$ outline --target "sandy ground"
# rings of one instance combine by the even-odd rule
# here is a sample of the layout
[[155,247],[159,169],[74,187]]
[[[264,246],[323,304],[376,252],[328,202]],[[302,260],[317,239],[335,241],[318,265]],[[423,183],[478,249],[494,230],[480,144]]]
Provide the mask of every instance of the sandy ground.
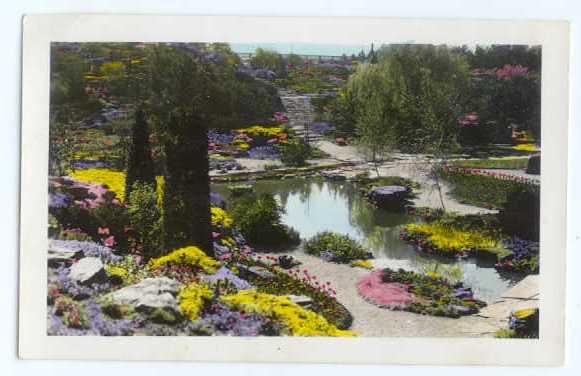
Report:
[[[361,277],[371,271],[360,268],[354,268],[347,265],[326,262],[317,257],[309,255],[299,249],[289,253],[303,264],[299,268],[304,268],[324,282],[330,282],[332,287],[337,291],[337,298],[351,313],[354,319],[352,329],[361,336],[376,337],[474,337],[491,336],[494,331],[501,327],[498,323],[476,316],[468,316],[457,319],[427,316],[403,311],[394,311],[378,307],[369,303],[360,297],[356,288],[356,284]],[[395,264],[391,267],[399,267],[400,265]]]

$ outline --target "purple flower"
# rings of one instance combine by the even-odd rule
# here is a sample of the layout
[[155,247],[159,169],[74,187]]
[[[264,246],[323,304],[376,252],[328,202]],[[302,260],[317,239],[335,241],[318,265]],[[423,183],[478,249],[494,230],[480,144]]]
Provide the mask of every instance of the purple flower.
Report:
[[65,194],[61,193],[49,193],[49,208],[60,208],[68,206],[70,202],[69,198]]
[[242,290],[251,289],[253,286],[247,281],[242,279],[235,275],[232,271],[225,267],[221,267],[215,274],[208,276],[204,277],[205,280],[210,283],[215,283],[219,281],[227,281],[234,285],[238,290]]
[[311,125],[310,130],[315,133],[323,135],[327,133],[333,128],[331,124],[326,122],[316,122]]
[[106,163],[102,162],[103,161],[87,160],[76,160],[72,162],[72,168],[75,169],[81,169],[98,168],[102,168],[107,167]]
[[226,203],[224,199],[219,193],[215,192],[210,192],[210,203],[214,206],[220,207],[220,208],[224,209],[226,205]]
[[194,328],[199,332],[205,332],[209,334],[220,335],[248,336],[269,335],[274,335],[279,329],[265,317],[257,314],[247,314],[231,310],[222,304],[213,304],[211,312],[193,323]]
[[69,275],[70,271],[69,268],[63,265],[56,270],[56,274],[49,275],[49,284],[53,284],[57,285],[62,293],[67,294],[76,299],[86,299],[108,291],[112,288],[109,283],[99,284],[93,284],[89,286],[82,286],[71,280],[70,281]]
[[139,326],[139,322],[135,320],[121,319],[112,319],[103,314],[101,306],[92,299],[86,301],[85,308],[89,321],[89,327],[85,329],[81,329],[71,328],[66,325],[61,318],[54,313],[54,309],[49,308],[48,317],[48,335],[57,336],[71,336],[88,335],[111,336],[125,336],[134,334],[136,327]]
[[276,159],[280,158],[280,152],[273,146],[258,146],[251,148],[248,152],[248,156],[253,159],[259,159],[263,160],[268,159]]

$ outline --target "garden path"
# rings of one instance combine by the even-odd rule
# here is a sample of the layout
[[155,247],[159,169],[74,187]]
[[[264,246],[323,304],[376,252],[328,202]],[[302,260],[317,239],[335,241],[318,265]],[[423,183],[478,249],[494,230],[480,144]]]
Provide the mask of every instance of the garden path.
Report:
[[[360,336],[381,337],[473,337],[492,336],[495,330],[503,327],[487,318],[475,316],[467,316],[456,319],[423,315],[402,311],[396,311],[380,308],[364,300],[357,292],[356,284],[361,277],[370,271],[360,268],[354,268],[344,264],[331,263],[305,253],[300,248],[290,254],[303,264],[299,267],[308,270],[311,275],[316,275],[319,281],[331,283],[331,287],[337,291],[337,298],[351,313],[354,319],[352,327]],[[402,266],[395,263],[391,267],[398,268]],[[478,331],[473,330],[478,327]]]

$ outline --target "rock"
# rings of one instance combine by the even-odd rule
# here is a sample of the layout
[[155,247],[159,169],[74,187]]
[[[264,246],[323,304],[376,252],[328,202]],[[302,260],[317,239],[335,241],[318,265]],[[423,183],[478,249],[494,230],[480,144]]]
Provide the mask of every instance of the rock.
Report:
[[278,257],[278,264],[281,268],[286,269],[290,269],[301,264],[299,261],[295,260],[292,256],[286,255],[282,255]]
[[271,272],[265,268],[256,266],[248,267],[242,264],[238,264],[238,269],[240,273],[242,278],[248,278],[246,277],[254,278],[258,277],[259,278],[267,279],[271,279],[276,276]]
[[289,300],[290,300],[294,303],[304,307],[304,306],[308,306],[312,303],[312,299],[310,297],[303,295],[288,295]]
[[371,201],[380,208],[393,211],[403,211],[409,203],[408,200],[411,192],[410,188],[402,186],[382,186],[373,188],[369,191],[368,196]]
[[94,257],[86,257],[71,266],[69,276],[70,279],[75,282],[82,285],[90,285],[96,283],[105,283],[108,279],[104,266],[100,258]]
[[541,156],[539,155],[534,155],[529,158],[527,165],[526,172],[528,174],[540,175],[541,165]]
[[336,257],[334,253],[328,250],[326,251],[321,251],[319,255],[319,257],[323,260],[328,262],[332,262],[334,261]]
[[457,305],[450,305],[445,307],[451,311],[460,315],[467,315],[478,312],[476,311],[479,311],[469,307]]
[[347,178],[344,172],[340,170],[330,170],[328,171],[321,171],[320,175],[330,180],[341,181],[346,180]]
[[48,263],[49,267],[55,268],[65,262],[74,260],[83,257],[83,252],[81,248],[74,248],[72,249],[59,246],[50,242],[48,250]]
[[127,305],[131,305],[137,310],[148,311],[152,312],[157,309],[163,309],[170,312],[179,313],[179,310],[176,297],[180,284],[176,281],[166,277],[160,277],[158,278],[148,278],[136,284],[128,286],[113,292],[109,295],[114,304]]

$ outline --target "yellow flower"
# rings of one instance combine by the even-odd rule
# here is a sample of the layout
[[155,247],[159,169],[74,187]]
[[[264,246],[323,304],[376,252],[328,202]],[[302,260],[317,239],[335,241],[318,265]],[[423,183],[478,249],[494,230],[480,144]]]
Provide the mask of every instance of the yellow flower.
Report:
[[247,313],[257,313],[263,315],[280,322],[284,325],[283,334],[298,336],[353,336],[357,335],[353,331],[345,330],[341,330],[331,324],[322,316],[312,311],[306,309],[293,302],[287,297],[260,293],[255,290],[244,290],[235,294],[223,296],[220,299],[231,308],[238,309]]
[[456,252],[466,250],[481,250],[498,248],[498,242],[492,238],[473,231],[467,231],[436,223],[424,223],[420,224],[409,224],[405,226],[408,233],[422,235],[438,249],[445,252]]
[[218,207],[211,207],[211,222],[213,226],[222,226],[226,228],[230,228],[231,227],[233,223],[233,219],[222,209]]
[[204,284],[193,283],[181,288],[179,295],[179,307],[184,316],[193,321],[197,319],[202,308],[205,302],[211,299],[213,295],[208,286]]
[[367,269],[373,269],[373,265],[371,261],[369,260],[363,260],[357,259],[359,260],[353,260],[350,262],[350,266],[355,267],[359,267]]
[[[124,201],[126,176],[125,172],[112,170],[104,168],[94,168],[90,169],[76,170],[69,175],[76,180],[87,183],[106,185],[108,189],[115,193],[117,198],[121,201]],[[156,187],[158,207],[162,207],[163,198],[164,180],[164,176],[156,176],[157,188]]]
[[111,277],[117,277],[124,281],[129,275],[129,271],[126,269],[120,266],[108,264],[106,265],[105,266],[105,270],[107,274]]
[[85,169],[73,171],[70,175],[71,177],[76,180],[87,183],[106,185],[110,191],[114,192],[119,200],[123,201],[125,190],[125,172],[102,168],[94,168],[92,169]]
[[214,259],[208,256],[200,249],[194,246],[190,246],[175,250],[164,256],[150,260],[147,265],[147,268],[151,270],[159,268],[168,265],[168,266],[175,265],[185,265],[194,267],[200,269],[206,273],[210,274],[215,273],[219,263]]
[[534,152],[538,150],[535,144],[530,144],[530,143],[528,144],[520,144],[513,147],[513,149],[519,151]]
[[222,246],[223,245],[227,246],[231,248],[235,246],[236,244],[233,238],[229,236],[226,236],[221,239]]
[[278,127],[264,127],[259,125],[255,125],[246,128],[238,129],[238,132],[247,134],[251,137],[261,136],[268,137],[275,137],[279,134],[284,132],[282,128]]

